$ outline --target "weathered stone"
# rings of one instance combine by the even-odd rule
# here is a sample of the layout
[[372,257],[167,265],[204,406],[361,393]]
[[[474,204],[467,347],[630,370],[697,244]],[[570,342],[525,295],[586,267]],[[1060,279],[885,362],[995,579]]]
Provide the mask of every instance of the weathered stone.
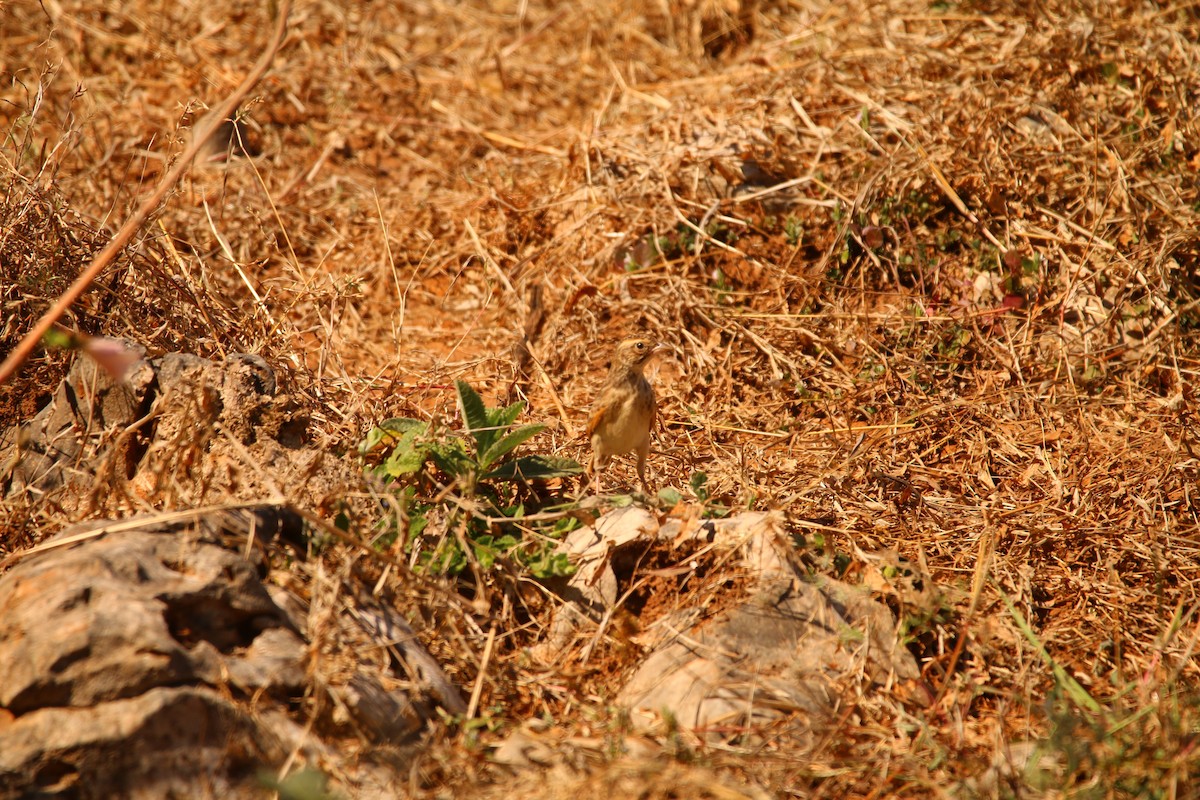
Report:
[[404,691],[389,691],[377,680],[360,673],[353,676],[345,686],[339,687],[334,691],[346,707],[358,728],[371,740],[376,742],[399,743],[408,739],[423,727],[424,720]]
[[[347,729],[378,743],[397,744],[414,739],[438,703],[459,714],[466,705],[401,615],[378,603],[339,617],[348,628],[360,632],[382,658],[371,664],[342,660],[333,675],[309,664],[308,611],[297,597],[279,585],[264,585],[270,551],[303,545],[303,518],[284,507],[263,506],[143,516],[128,520],[77,525],[19,555],[0,582],[0,796],[138,797],[263,796],[257,769],[275,770],[293,753],[301,764],[328,756],[328,746],[312,732],[311,719],[291,720],[298,700],[318,689],[336,701],[322,705],[346,710]],[[323,636],[338,635],[338,625],[326,627]]]
[[[124,428],[144,414],[151,398],[154,372],[147,362],[139,360],[123,380],[114,379],[91,359],[82,357],[77,359],[57,389],[51,402],[27,423],[13,427],[0,436],[0,463],[11,463],[11,470],[6,476],[5,494],[12,494],[29,489],[39,492],[48,492],[70,484],[87,471],[83,460],[92,460],[96,454],[90,438],[92,433],[111,429]],[[108,446],[104,451],[115,453],[118,446],[125,453],[131,441],[127,438]]]
[[[112,533],[47,553],[34,555],[17,564],[0,584],[0,661],[7,677],[0,685],[0,704],[18,714],[46,706],[80,706],[137,695],[153,687],[198,682],[218,685],[227,680],[246,689],[295,689],[301,684],[304,649],[298,637],[277,632],[291,628],[287,615],[271,600],[253,564],[196,531],[155,532],[143,529]],[[278,647],[286,637],[291,649]]]
[[200,687],[159,687],[132,698],[99,703],[87,708],[45,708],[27,713],[0,730],[0,798],[67,796],[81,800],[123,798],[263,797],[263,790],[255,775],[259,768],[281,765],[289,753],[277,736],[211,689]]
[[[86,357],[78,358],[47,407],[28,422],[0,433],[0,495],[22,495],[79,516],[119,515],[145,505],[141,498],[194,509],[78,524],[20,553],[0,553],[0,797],[263,797],[270,792],[258,773],[325,762],[342,735],[392,746],[412,741],[438,707],[463,715],[467,705],[399,611],[358,593],[350,581],[311,622],[313,596],[308,567],[272,573],[281,556],[304,558],[309,546],[304,518],[286,505],[258,504],[258,498],[303,490],[313,506],[344,500],[362,478],[358,464],[304,446],[307,418],[290,398],[277,394],[276,377],[263,358],[236,354],[219,363],[184,353],[140,360],[118,381]],[[359,779],[378,784],[378,797],[394,796],[391,771],[362,768]]]
[[[278,449],[294,449],[302,441],[307,419],[287,396],[277,396],[276,374],[262,357],[232,353],[225,362],[215,362],[184,352],[137,360],[122,378],[114,378],[88,357],[78,357],[50,402],[33,419],[0,434],[0,464],[9,465],[7,473],[0,476],[0,493],[11,496],[24,492],[52,499],[66,509],[77,509],[90,500],[94,505],[107,483],[134,495],[159,496],[161,485],[187,485],[189,477],[207,478],[216,465],[199,457],[212,447],[225,447],[243,455],[246,447],[262,442],[284,472],[311,465],[291,465],[292,458],[278,455]],[[245,483],[252,486],[264,477],[247,469]],[[143,349],[128,345],[136,353],[144,355]]]
[[687,552],[709,552],[728,572],[730,584],[739,585],[740,597],[717,609],[685,607],[648,621],[636,640],[649,651],[619,693],[616,702],[633,710],[635,724],[652,725],[664,713],[702,738],[753,737],[753,732],[787,719],[799,742],[807,731],[826,721],[837,707],[839,693],[848,682],[883,685],[893,680],[916,680],[917,665],[897,639],[890,611],[853,588],[828,579],[812,580],[794,566],[776,516],[752,512],[723,520],[673,519],[662,523],[650,512],[630,507],[606,514],[593,525],[574,531],[560,548],[573,556],[578,568],[563,595],[568,601],[553,619],[548,640],[532,652],[536,659],[558,662],[583,640],[585,658],[620,604],[626,587],[635,583],[642,554],[651,546],[677,549],[683,561]]
[[409,682],[451,714],[461,715],[466,713],[467,707],[456,686],[449,681],[438,663],[421,644],[411,626],[393,609],[385,605],[376,604],[372,607],[356,607],[351,612],[361,627],[380,647],[387,648],[394,656],[391,665],[392,671],[407,677]]
[[748,734],[790,716],[793,735],[800,740],[837,707],[840,687],[850,680],[883,685],[893,679],[915,679],[916,665],[895,639],[894,626],[886,609],[865,597],[855,598],[850,588],[833,582],[822,585],[802,581],[778,580],[763,584],[752,598],[702,623],[688,613],[673,614],[655,621],[662,630],[675,630],[645,658],[617,697],[618,704],[649,712],[645,720],[667,709],[681,726],[715,738]]

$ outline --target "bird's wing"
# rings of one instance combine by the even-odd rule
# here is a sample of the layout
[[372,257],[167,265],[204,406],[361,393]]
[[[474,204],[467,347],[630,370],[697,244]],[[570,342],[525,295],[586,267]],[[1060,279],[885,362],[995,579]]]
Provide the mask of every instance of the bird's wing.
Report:
[[605,412],[605,406],[599,401],[596,408],[590,414],[586,431],[586,435],[589,440],[599,427]]

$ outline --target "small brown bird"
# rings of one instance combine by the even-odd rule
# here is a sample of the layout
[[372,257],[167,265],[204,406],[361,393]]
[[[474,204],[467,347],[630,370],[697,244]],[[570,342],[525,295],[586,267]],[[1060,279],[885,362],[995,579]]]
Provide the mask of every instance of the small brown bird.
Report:
[[637,469],[643,491],[649,492],[645,476],[645,468],[650,445],[650,437],[656,414],[656,400],[654,392],[643,371],[646,364],[662,347],[646,339],[633,338],[621,341],[615,352],[607,381],[595,401],[587,428],[593,451],[590,473],[598,494],[600,490],[599,473],[608,465],[613,456],[636,451],[638,456]]

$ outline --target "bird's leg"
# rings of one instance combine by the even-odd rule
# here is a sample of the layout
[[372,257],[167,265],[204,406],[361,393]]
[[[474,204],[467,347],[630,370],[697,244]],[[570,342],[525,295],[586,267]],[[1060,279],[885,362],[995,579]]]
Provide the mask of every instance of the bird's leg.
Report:
[[637,469],[643,492],[647,495],[651,494],[645,475],[647,461],[649,449],[649,444],[648,442],[638,448],[638,452]]
[[588,471],[588,478],[589,488],[592,488],[598,497],[601,492],[600,474],[604,466],[598,451],[594,451],[590,464],[590,468]]

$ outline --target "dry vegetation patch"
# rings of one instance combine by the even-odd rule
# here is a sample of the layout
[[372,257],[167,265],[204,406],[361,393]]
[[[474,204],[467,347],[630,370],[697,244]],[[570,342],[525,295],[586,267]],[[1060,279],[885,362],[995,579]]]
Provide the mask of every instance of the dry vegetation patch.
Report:
[[[1200,17],[1187,3],[964,3],[667,0],[641,3],[298,3],[279,59],[226,136],[63,324],[85,333],[126,337],[157,351],[262,354],[313,413],[307,443],[347,458],[369,427],[390,416],[455,424],[454,380],[467,379],[491,403],[528,402],[527,416],[551,427],[530,443],[537,451],[584,459],[579,433],[615,341],[636,329],[670,345],[656,377],[664,419],[651,460],[656,482],[710,509],[779,509],[810,572],[860,583],[892,607],[921,665],[928,705],[900,691],[847,699],[844,714],[811,751],[711,751],[673,731],[652,748],[785,796],[1181,796],[1196,778],[1199,534],[1194,379],[1200,366]],[[218,0],[201,4],[17,2],[0,15],[4,192],[0,202],[1,349],[6,353],[177,155],[193,121],[241,80],[269,27],[260,10]],[[461,600],[423,621],[452,677],[479,690],[482,726],[443,740],[414,767],[414,794],[501,781],[475,748],[526,712],[593,736],[621,727],[592,683],[539,677],[522,658],[550,602],[508,561],[445,586]],[[25,420],[48,400],[68,360],[49,349],[2,390],[3,424]],[[25,544],[65,521],[26,497],[8,499],[0,553]],[[322,557],[361,565],[365,585],[420,594],[413,579],[338,540]],[[635,772],[604,772],[615,751],[571,765],[593,785],[626,786]],[[353,516],[363,541],[375,535],[367,515]],[[346,502],[359,514],[378,486]],[[645,796],[669,796],[649,779]],[[299,485],[290,500],[312,507]]]

